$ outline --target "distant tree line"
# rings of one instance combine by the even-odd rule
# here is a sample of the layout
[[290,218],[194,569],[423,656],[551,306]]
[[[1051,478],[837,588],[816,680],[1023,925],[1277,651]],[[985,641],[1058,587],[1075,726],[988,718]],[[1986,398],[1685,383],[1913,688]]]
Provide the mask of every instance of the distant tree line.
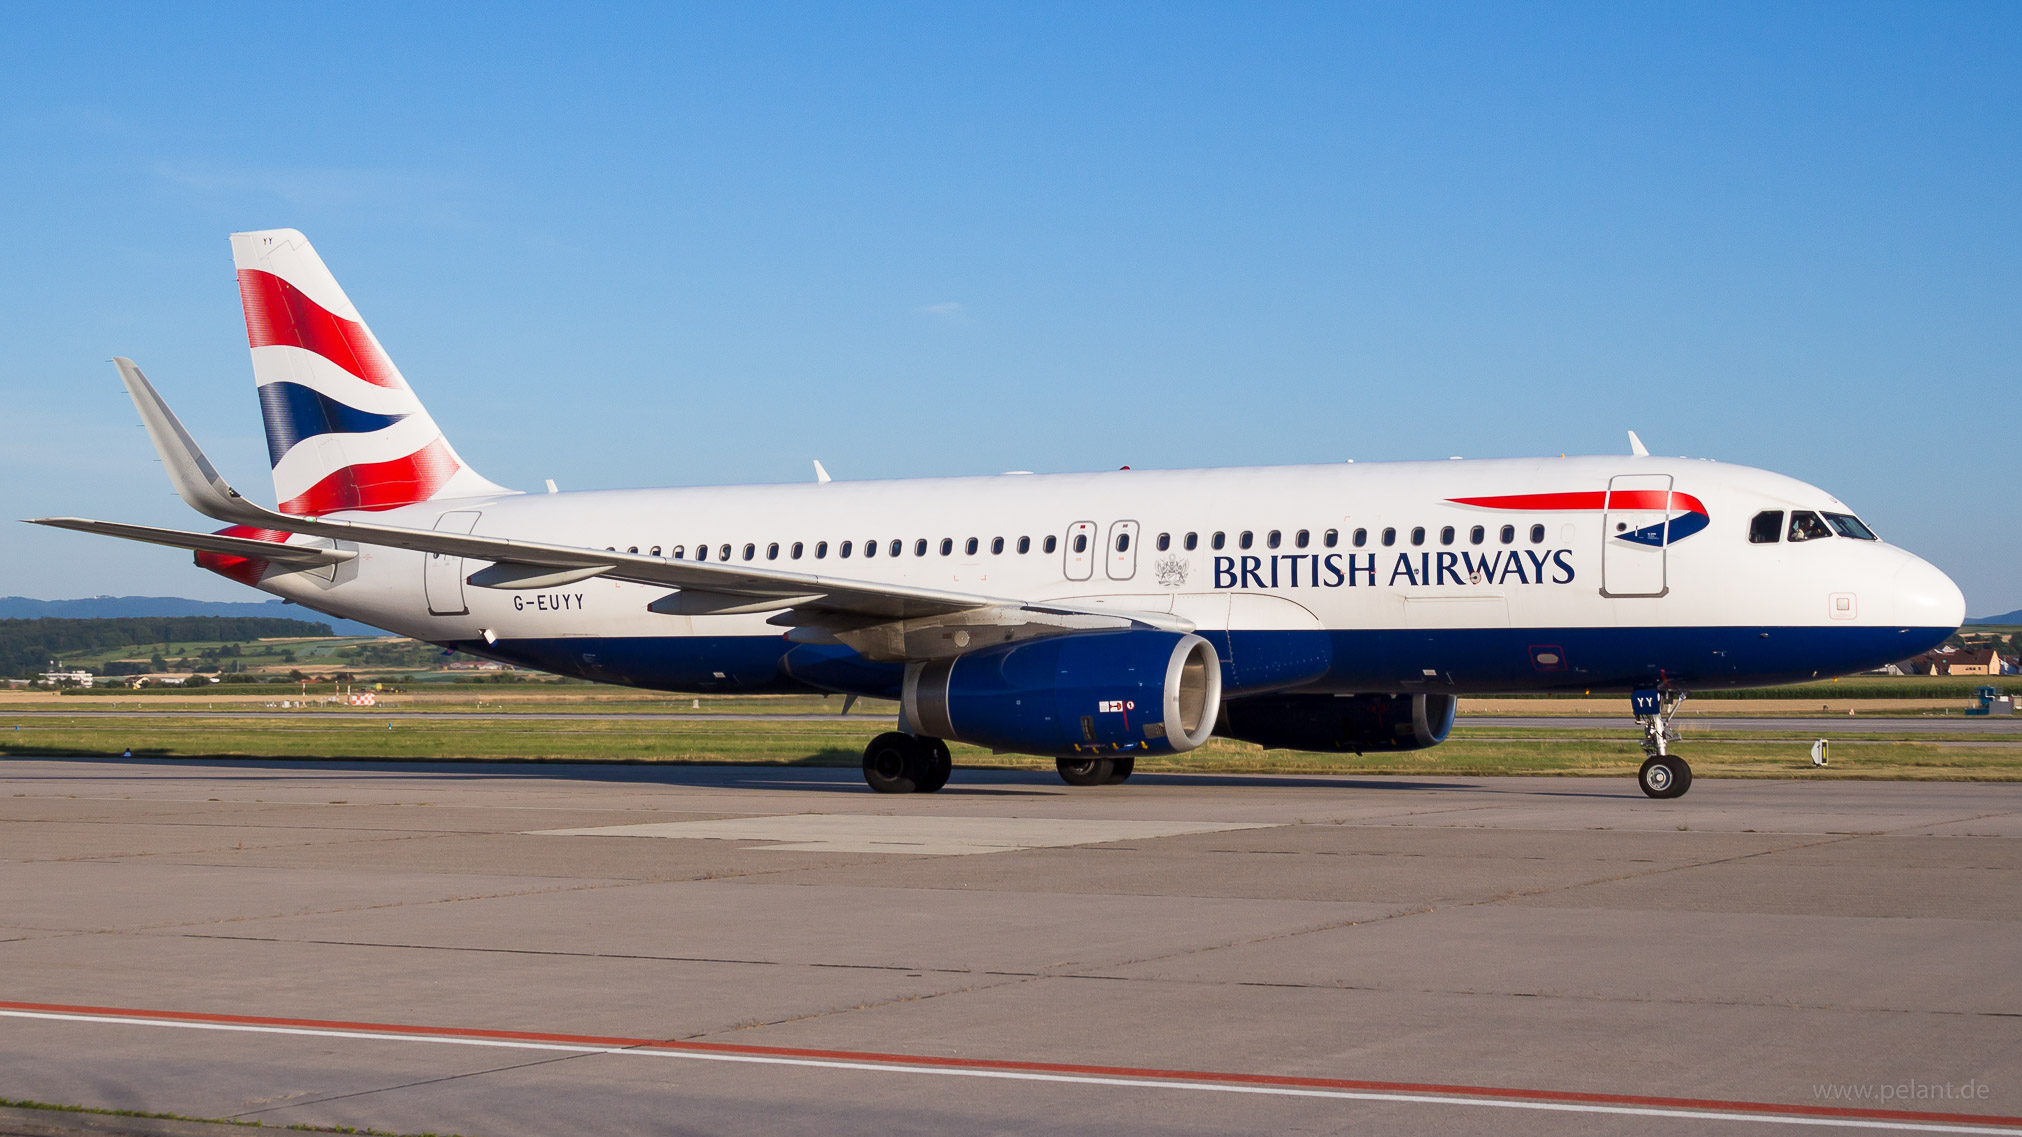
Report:
[[332,636],[328,623],[269,617],[193,617],[69,619],[65,618],[0,619],[0,674],[25,677],[41,674],[52,660],[68,662],[68,657],[99,653],[123,647],[195,642],[242,641],[276,637]]

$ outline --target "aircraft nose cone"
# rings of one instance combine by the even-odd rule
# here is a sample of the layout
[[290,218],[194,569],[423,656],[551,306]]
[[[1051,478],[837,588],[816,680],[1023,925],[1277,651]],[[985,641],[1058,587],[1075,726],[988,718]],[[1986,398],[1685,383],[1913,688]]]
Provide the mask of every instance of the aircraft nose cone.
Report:
[[1965,621],[1965,603],[1962,591],[1945,573],[1922,559],[1913,558],[1897,574],[1894,588],[1898,623],[1905,626],[1956,629]]

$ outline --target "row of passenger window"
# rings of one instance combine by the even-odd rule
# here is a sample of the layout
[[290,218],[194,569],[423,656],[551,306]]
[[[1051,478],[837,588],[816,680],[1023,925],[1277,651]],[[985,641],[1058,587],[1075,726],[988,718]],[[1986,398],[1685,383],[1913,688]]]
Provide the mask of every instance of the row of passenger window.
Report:
[[1759,513],[1752,519],[1749,532],[1749,542],[1759,544],[1776,543],[1782,538],[1794,543],[1829,537],[1836,535],[1853,539],[1871,541],[1878,540],[1878,536],[1856,517],[1847,514],[1801,510],[1791,511],[1787,528],[1784,523],[1784,510],[1767,510]]
[[[877,557],[882,547],[890,558],[904,555],[906,543],[903,539],[891,539],[886,545],[877,540],[838,542],[833,551],[838,558]],[[731,561],[740,550],[744,561],[758,560],[760,545],[747,542],[739,550],[729,542],[714,546],[702,542],[692,547],[692,559],[699,561]],[[783,550],[789,560],[802,560],[809,550],[804,542],[770,543],[764,545],[765,560],[779,560]],[[1302,549],[1312,546],[1313,532],[1302,528],[1291,535],[1291,547]],[[1262,536],[1265,548],[1277,549],[1285,545],[1286,533],[1273,529]],[[1236,547],[1247,551],[1257,544],[1257,533],[1243,530],[1235,536]],[[1467,531],[1468,543],[1478,546],[1488,541],[1488,530],[1478,524]],[[1230,543],[1227,531],[1215,531],[1208,538],[1209,548],[1222,551]],[[1367,528],[1356,528],[1349,537],[1352,547],[1367,547],[1371,534]],[[1339,547],[1342,535],[1339,529],[1325,529],[1320,542],[1326,548]],[[1400,537],[1398,528],[1386,527],[1378,535],[1382,547],[1394,546]],[[1518,536],[1515,525],[1502,525],[1498,534],[1501,545],[1515,544]],[[1074,553],[1087,553],[1090,539],[1087,533],[1076,533],[1070,540]],[[1426,545],[1428,530],[1421,526],[1409,530],[1409,543],[1414,546]],[[1439,544],[1454,545],[1459,535],[1453,525],[1439,529]],[[818,541],[812,546],[812,559],[826,559],[832,551],[829,541]],[[1180,540],[1184,550],[1198,550],[1201,534],[1187,531]],[[924,557],[930,553],[930,540],[918,537],[912,544],[913,556]],[[691,559],[689,546],[675,545],[665,551],[669,559]],[[1160,532],[1154,542],[1159,552],[1171,549],[1174,537],[1170,532]],[[988,542],[991,555],[1002,555],[1007,549],[1007,539],[997,536]],[[961,544],[965,555],[978,555],[982,540],[972,536]],[[1546,527],[1534,523],[1528,533],[1530,544],[1542,544]],[[1015,540],[1016,554],[1029,554],[1035,541],[1023,535]],[[953,538],[939,539],[938,555],[951,556],[957,544]],[[1041,541],[1043,553],[1051,554],[1059,550],[1059,538],[1048,535]],[[1132,536],[1119,532],[1115,539],[1115,552],[1128,552]],[[650,546],[648,556],[662,556],[662,546]],[[626,552],[637,555],[641,548],[632,546]]]

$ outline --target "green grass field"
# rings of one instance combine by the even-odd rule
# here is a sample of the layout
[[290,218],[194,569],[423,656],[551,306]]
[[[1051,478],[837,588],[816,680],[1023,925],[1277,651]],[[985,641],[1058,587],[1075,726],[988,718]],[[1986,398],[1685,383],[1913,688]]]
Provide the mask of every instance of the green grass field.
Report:
[[[868,717],[853,721],[807,721],[525,720],[502,715],[495,719],[430,721],[354,712],[256,720],[193,717],[57,718],[0,716],[0,756],[133,754],[183,758],[407,759],[414,760],[568,761],[855,766],[865,742],[888,723]],[[1529,774],[1630,775],[1643,758],[1630,733],[1601,737],[1590,731],[1464,731],[1438,748],[1405,754],[1327,755],[1271,750],[1221,739],[1185,756],[1140,760],[1139,770],[1244,773],[1407,774],[1449,776]],[[1830,766],[1820,771],[1810,765],[1807,738],[1729,740],[1688,736],[1677,748],[1703,777],[1857,777],[2022,780],[2022,742],[1888,737],[1885,729],[1859,739],[1833,740]],[[958,744],[953,749],[958,766],[1050,768],[1050,760],[1001,755]]]

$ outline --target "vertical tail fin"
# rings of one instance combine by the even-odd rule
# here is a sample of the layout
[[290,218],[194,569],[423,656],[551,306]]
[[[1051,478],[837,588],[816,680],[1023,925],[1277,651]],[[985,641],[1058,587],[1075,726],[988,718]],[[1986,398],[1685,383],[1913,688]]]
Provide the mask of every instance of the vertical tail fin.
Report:
[[231,238],[280,512],[297,515],[393,508],[438,498],[480,496],[508,491],[478,475],[461,460],[379,344],[307,239],[295,229],[234,233]]

